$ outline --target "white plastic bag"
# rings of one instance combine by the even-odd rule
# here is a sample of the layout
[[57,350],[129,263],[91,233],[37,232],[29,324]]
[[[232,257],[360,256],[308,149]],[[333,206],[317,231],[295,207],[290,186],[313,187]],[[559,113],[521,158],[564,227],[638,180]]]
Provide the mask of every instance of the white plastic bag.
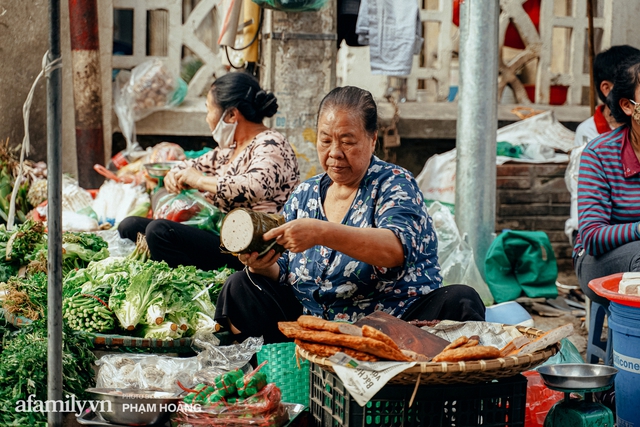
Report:
[[108,230],[99,230],[94,233],[104,239],[108,245],[108,249],[111,257],[125,257],[130,255],[135,249],[136,243],[128,239],[121,238],[117,229],[113,228]]
[[134,123],[156,111],[169,108],[178,105],[184,100],[187,90],[187,84],[178,76],[174,76],[168,69],[161,60],[156,58],[144,62],[133,68],[130,74],[123,72],[117,76],[114,91],[114,109],[119,122],[120,129],[127,142],[127,147],[130,148],[134,142]]
[[426,163],[423,169],[416,179],[423,194],[426,201],[437,201],[453,205],[455,204],[456,157],[457,150],[454,149],[450,151],[430,157]]
[[476,290],[486,306],[493,304],[494,300],[490,290],[480,274],[475,262],[473,251],[469,245],[460,235],[453,216],[449,210],[439,202],[434,202],[428,209],[428,213],[432,217],[438,240],[438,257],[444,285],[455,284],[464,284],[470,286]]
[[144,186],[116,182],[108,179],[100,188],[98,194],[93,203],[93,209],[97,215],[100,224],[109,223],[113,225],[117,224],[125,218],[132,215],[134,211],[146,207],[147,211],[151,203]]
[[545,112],[500,128],[497,132],[497,141],[507,141],[514,145],[540,145],[563,151],[565,153],[570,151],[574,146],[575,133],[564,126],[556,119],[552,111]]
[[578,204],[577,200],[578,196],[578,181],[581,155],[586,145],[587,144],[574,148],[570,153],[570,160],[565,173],[565,183],[571,195],[570,216],[565,223],[565,233],[571,243],[573,243],[573,233],[578,230]]

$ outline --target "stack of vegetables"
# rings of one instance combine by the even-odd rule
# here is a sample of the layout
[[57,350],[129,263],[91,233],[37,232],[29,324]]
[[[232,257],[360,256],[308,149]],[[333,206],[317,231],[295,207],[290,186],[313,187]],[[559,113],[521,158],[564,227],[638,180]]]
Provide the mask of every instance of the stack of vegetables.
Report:
[[9,212],[11,194],[15,185],[19,185],[16,201],[16,223],[25,222],[27,213],[46,198],[46,177],[47,173],[46,164],[42,162],[35,163],[26,159],[23,165],[23,169],[22,178],[17,179],[19,165],[15,155],[15,150],[9,147],[9,138],[4,141],[0,142],[0,223],[6,224]]
[[[15,316],[21,316],[32,320],[36,320],[44,317],[47,304],[47,237],[42,223],[29,219],[12,232],[7,231],[4,225],[0,225],[0,279],[1,303],[4,311]],[[65,232],[63,236],[63,276],[74,269],[86,267],[90,262],[104,259],[109,256],[106,242],[101,238],[92,234]],[[19,270],[24,272],[18,275]]]
[[[33,402],[47,402],[47,337],[46,320],[42,319],[14,331],[2,328],[2,350],[0,357],[0,426],[46,426],[47,413],[38,411],[34,405],[35,411],[25,412],[24,404],[31,394]],[[63,330],[63,351],[62,355],[63,373],[63,396],[75,395],[77,400],[84,400],[90,398],[84,391],[88,388],[94,386],[94,372],[92,367],[95,357],[91,350],[93,345],[86,336],[75,333],[65,326]],[[22,404],[23,412],[16,411]]]
[[273,383],[267,384],[267,379],[265,374],[259,371],[265,362],[246,375],[240,370],[230,371],[215,378],[211,384],[199,384],[193,389],[182,388],[190,393],[183,398],[185,405],[181,405],[180,412],[177,417],[178,421],[191,425],[214,425],[218,426],[257,425],[268,427],[282,425],[288,418],[287,412],[281,402],[281,390]]
[[224,282],[233,270],[226,268],[216,271],[206,272],[191,266],[183,266],[173,269],[163,262],[139,261],[140,255],[134,252],[131,258],[110,258],[90,264],[87,268],[74,271],[65,277],[63,284],[63,318],[74,329],[102,333],[115,333],[160,339],[170,339],[193,335],[197,331],[215,331],[216,324],[213,320],[217,296]]

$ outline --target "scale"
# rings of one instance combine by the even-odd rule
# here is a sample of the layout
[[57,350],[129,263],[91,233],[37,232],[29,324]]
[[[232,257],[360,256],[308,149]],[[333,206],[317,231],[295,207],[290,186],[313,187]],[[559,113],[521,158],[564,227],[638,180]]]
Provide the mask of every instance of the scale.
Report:
[[[614,427],[614,417],[612,411],[605,406],[594,401],[593,393],[606,390],[612,388],[617,369],[610,366],[593,364],[558,364],[538,367],[538,371],[547,387],[564,393],[564,399],[553,406],[545,418],[544,427],[563,427],[567,426],[578,427]],[[585,399],[571,398],[571,393],[583,394]]]
[[180,162],[173,161],[175,162],[167,162],[149,163],[143,164],[150,178],[157,179],[158,183],[153,191],[154,193],[163,187],[163,182],[164,178],[171,169],[174,166]]

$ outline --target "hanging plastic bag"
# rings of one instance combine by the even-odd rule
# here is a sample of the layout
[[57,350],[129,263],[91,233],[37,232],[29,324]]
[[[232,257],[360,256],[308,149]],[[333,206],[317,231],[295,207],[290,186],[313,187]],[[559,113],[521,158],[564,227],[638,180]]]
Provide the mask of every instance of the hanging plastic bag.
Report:
[[175,76],[171,73],[160,59],[153,59],[144,62],[133,68],[128,79],[125,74],[117,75],[114,96],[114,109],[119,121],[120,128],[127,142],[127,152],[132,151],[135,138],[134,123],[156,111],[173,107],[183,102],[187,92],[188,86],[179,76]]
[[198,190],[184,190],[177,194],[167,194],[158,201],[157,208],[154,214],[154,219],[165,219],[178,222],[184,225],[192,226],[219,234],[221,224],[225,214],[206,200]]
[[322,8],[327,4],[327,0],[253,0],[253,2],[263,7],[280,11],[289,12],[295,12],[316,11]]
[[438,201],[448,206],[454,207],[455,201],[456,160],[456,148],[450,151],[430,157],[426,163],[423,169],[416,179],[427,203],[434,201]]
[[484,304],[488,306],[493,304],[494,300],[489,288],[482,278],[476,265],[472,248],[460,235],[453,216],[447,207],[438,202],[434,202],[428,209],[428,213],[432,217],[438,240],[438,257],[441,268],[441,272],[445,286],[449,284],[464,284],[473,287],[478,293]]

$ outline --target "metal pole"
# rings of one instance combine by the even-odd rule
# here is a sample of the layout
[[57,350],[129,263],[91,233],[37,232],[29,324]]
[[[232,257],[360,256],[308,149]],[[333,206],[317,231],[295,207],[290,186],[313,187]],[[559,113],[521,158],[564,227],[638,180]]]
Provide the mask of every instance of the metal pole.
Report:
[[588,47],[589,65],[590,87],[589,95],[590,111],[591,115],[594,115],[597,101],[596,100],[596,91],[593,73],[593,67],[595,55],[594,36],[593,17],[594,19],[594,4],[593,0],[587,0],[588,33]]
[[495,230],[496,178],[496,155],[498,60],[499,2],[495,0],[467,0],[462,3],[460,9],[460,92],[458,106],[457,131],[457,161],[455,211],[456,221],[461,233],[466,233],[480,271],[484,278],[484,260]]
[[[47,323],[48,349],[47,364],[48,374],[47,378],[48,400],[53,401],[61,401],[63,396],[62,353],[63,344],[62,329],[62,264],[61,189],[62,175],[61,171],[62,135],[61,129],[62,115],[62,91],[61,68],[55,68],[47,75],[47,152],[48,174],[48,265],[48,300]],[[61,57],[60,44],[60,0],[49,0],[50,34],[49,63]],[[48,426],[62,426],[62,412],[48,412]]]

